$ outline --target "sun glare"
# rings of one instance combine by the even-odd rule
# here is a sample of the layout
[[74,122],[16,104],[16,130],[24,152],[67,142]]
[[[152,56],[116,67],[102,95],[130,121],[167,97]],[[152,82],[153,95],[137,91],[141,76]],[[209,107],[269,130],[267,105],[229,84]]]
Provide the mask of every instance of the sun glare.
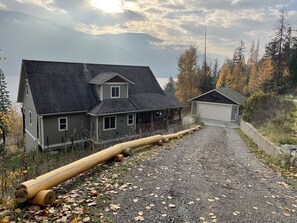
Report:
[[91,5],[92,5],[98,9],[99,9],[107,13],[118,13],[123,11],[122,6],[121,0],[91,0]]

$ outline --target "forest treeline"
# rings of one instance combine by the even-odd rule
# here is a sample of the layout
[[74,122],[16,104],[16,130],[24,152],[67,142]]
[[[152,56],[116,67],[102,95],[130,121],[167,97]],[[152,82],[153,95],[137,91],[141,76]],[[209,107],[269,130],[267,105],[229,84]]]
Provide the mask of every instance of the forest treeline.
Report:
[[253,41],[251,45],[250,49],[246,49],[245,44],[242,40],[234,51],[233,58],[226,58],[221,68],[219,70],[217,60],[212,64],[207,62],[206,57],[199,66],[198,61],[197,46],[189,46],[178,59],[178,73],[176,82],[171,78],[165,87],[165,91],[170,93],[174,92],[177,97],[180,101],[185,103],[190,99],[200,94],[208,91],[214,88],[218,88],[226,86],[238,91],[247,96],[249,96],[258,91],[279,95],[290,94],[297,94],[296,88],[297,80],[297,37],[293,35],[293,29],[286,19],[286,9],[280,11],[273,36],[270,42],[265,45],[265,51],[264,55],[260,56],[259,41]]

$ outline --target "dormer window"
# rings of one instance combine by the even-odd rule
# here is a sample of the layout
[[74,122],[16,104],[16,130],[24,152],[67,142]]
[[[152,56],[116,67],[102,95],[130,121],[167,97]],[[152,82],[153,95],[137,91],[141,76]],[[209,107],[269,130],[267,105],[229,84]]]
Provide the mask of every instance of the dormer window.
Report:
[[120,86],[111,86],[111,98],[120,98]]

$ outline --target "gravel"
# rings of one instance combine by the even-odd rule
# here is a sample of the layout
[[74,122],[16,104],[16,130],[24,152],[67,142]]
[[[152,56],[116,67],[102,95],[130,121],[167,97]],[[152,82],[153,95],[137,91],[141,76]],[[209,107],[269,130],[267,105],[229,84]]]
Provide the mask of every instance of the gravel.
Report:
[[120,206],[120,209],[113,212],[108,212],[110,218],[119,223],[140,221],[145,222],[245,222],[297,222],[297,190],[287,186],[284,179],[273,172],[251,154],[243,141],[234,129],[209,126],[202,129],[197,132],[178,141],[171,150],[166,150],[150,158],[128,172],[123,180],[128,186],[126,190],[121,190],[116,194],[112,195],[111,202]]

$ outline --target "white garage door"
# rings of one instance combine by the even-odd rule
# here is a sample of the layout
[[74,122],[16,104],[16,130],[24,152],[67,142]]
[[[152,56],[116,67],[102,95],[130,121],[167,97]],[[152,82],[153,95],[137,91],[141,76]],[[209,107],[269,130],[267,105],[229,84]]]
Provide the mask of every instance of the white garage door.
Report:
[[230,122],[231,120],[231,116],[232,106],[230,105],[216,104],[202,103],[198,102],[198,106],[197,111],[200,116],[201,119],[209,119],[223,121]]

